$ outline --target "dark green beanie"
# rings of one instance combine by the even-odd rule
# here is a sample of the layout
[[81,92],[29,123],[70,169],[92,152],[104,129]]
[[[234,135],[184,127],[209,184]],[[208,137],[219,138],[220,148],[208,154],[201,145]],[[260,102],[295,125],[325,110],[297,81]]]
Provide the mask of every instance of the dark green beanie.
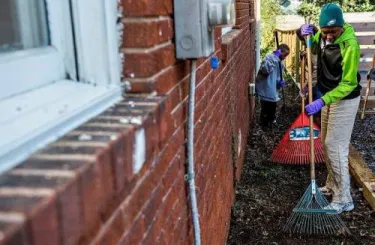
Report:
[[342,27],[344,24],[344,22],[342,10],[338,5],[331,3],[326,4],[322,7],[319,20],[319,25],[321,28],[324,27]]

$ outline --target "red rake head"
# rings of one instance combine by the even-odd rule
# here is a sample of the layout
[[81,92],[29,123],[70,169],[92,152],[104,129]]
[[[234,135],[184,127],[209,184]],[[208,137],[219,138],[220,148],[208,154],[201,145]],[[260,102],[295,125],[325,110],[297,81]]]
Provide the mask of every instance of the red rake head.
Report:
[[[309,119],[306,114],[300,114],[287,131],[282,138],[280,142],[273,152],[271,159],[274,162],[284,164],[310,164],[310,152]],[[320,163],[324,162],[323,150],[319,128],[316,124],[313,124],[314,134],[315,159],[315,163]]]

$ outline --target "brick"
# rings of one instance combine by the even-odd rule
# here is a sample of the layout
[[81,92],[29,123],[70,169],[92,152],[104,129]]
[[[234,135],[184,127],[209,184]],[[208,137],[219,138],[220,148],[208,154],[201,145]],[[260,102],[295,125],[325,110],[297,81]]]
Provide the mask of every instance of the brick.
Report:
[[[83,141],[79,138],[85,135],[91,139],[89,140],[85,140],[85,142],[103,142],[108,145],[110,152],[112,168],[113,172],[114,180],[114,187],[117,193],[122,190],[124,186],[125,180],[130,180],[133,176],[132,171],[132,164],[133,140],[132,142],[134,132],[132,128],[128,128],[130,129],[126,131],[119,129],[112,132],[83,131],[75,131],[71,132],[60,140],[66,144],[70,144],[67,142],[72,142],[72,145],[77,143],[78,142]],[[80,143],[83,147],[86,143],[82,142]],[[101,120],[99,118],[96,122]],[[91,121],[95,123],[95,120]]]
[[[61,237],[63,244],[76,244],[81,236],[83,223],[82,210],[80,205],[82,201],[79,190],[78,181],[76,177],[73,177],[69,179],[61,178],[57,178],[44,180],[43,174],[48,175],[49,171],[66,171],[71,170],[80,171],[85,167],[84,162],[80,161],[72,161],[60,159],[31,158],[31,159],[24,162],[20,165],[12,172],[16,174],[19,173],[24,173],[26,176],[12,176],[13,180],[10,182],[2,183],[2,186],[22,187],[22,186],[46,188],[55,187],[57,194],[57,202],[60,224],[62,230]],[[35,172],[40,176],[27,176],[30,171]]]
[[146,229],[150,226],[156,214],[156,213],[162,202],[162,199],[164,195],[164,188],[162,184],[159,184],[150,196],[148,202],[146,203],[144,208],[142,212],[144,216],[144,224]]
[[151,116],[145,120],[144,125],[146,141],[146,160],[152,160],[155,158],[159,148],[160,135],[158,131],[159,127],[159,122],[157,122],[157,118],[153,116],[151,118]]
[[[62,231],[62,239],[66,245],[73,243],[80,237],[85,240],[93,231],[97,230],[99,223],[99,215],[98,198],[96,188],[98,179],[96,171],[95,172],[93,161],[88,158],[73,157],[70,155],[66,156],[58,155],[37,155],[23,164],[19,165],[17,169],[37,169],[41,171],[52,170],[56,171],[67,170],[74,170],[78,175],[77,179],[74,178],[64,184],[60,182],[60,184],[56,190],[59,210],[60,224]],[[49,188],[52,184],[47,184]]]
[[161,153],[155,165],[155,169],[160,173],[164,172],[168,168],[169,164],[177,153],[179,152],[184,143],[185,137],[185,128],[181,127],[174,132],[174,133],[168,141],[170,142],[167,146]]
[[[183,100],[187,99],[189,95],[190,85],[190,75],[189,77],[185,77],[178,85],[180,102]],[[197,84],[196,85],[197,87]]]
[[132,156],[133,148],[133,144],[128,144],[127,141],[131,141],[134,137],[133,136],[134,131],[130,130],[127,135],[121,134],[110,142],[111,145],[110,148],[112,151],[112,156],[113,170],[113,174],[115,181],[115,188],[117,193],[123,190],[125,183],[125,181],[129,181],[133,176],[132,171],[133,173],[132,158],[129,156]]
[[190,70],[189,65],[190,64],[187,60],[186,62],[178,61],[177,63],[163,70],[151,77],[147,78],[129,78],[126,80],[130,83],[131,87],[128,92],[135,93],[147,93],[156,92],[160,95],[164,95],[168,93],[172,88],[179,84],[180,80],[181,80],[189,74]]
[[165,186],[164,189],[169,189],[167,193],[163,196],[162,200],[162,204],[155,215],[153,221],[148,230],[145,238],[143,244],[153,244],[157,241],[163,227],[169,215],[170,210],[177,199],[180,193],[182,193],[183,173],[185,172],[181,171],[175,175],[175,180],[171,186]]
[[168,218],[172,209],[173,205],[178,199],[181,196],[185,193],[184,185],[185,187],[184,173],[185,172],[181,171],[176,175],[176,177],[172,185],[169,189],[165,196],[163,198],[163,206],[160,210],[160,215],[164,216],[164,221]]
[[212,69],[209,60],[208,60],[202,64],[197,68],[196,75],[196,86],[200,84],[200,83],[210,72]]
[[250,15],[249,14],[249,10],[247,9],[237,9],[236,12],[236,18],[238,19],[244,16]]
[[173,10],[173,0],[139,0],[135,1],[129,0],[121,0],[121,6],[123,7],[125,16],[151,16],[168,15],[172,14]]
[[187,101],[184,101],[184,102],[180,104],[173,110],[172,114],[173,124],[173,128],[176,129],[182,125],[187,119],[187,112],[188,108]]
[[247,29],[249,28],[250,20],[248,17],[249,16],[245,16],[241,18],[236,20],[236,26],[235,24],[234,29],[240,29],[238,30]]
[[154,218],[152,223],[146,233],[147,233],[143,241],[142,240],[142,244],[147,245],[152,245],[156,243],[159,234],[160,234],[162,227],[162,217],[159,215],[158,217]]
[[27,231],[33,244],[38,245],[46,244],[46,241],[51,244],[59,244],[59,233],[58,226],[56,201],[55,196],[38,196],[31,193],[26,196],[19,195],[14,193],[4,194],[0,195],[0,212],[13,212],[25,214],[27,221]]
[[128,48],[124,49],[125,57],[126,61],[126,65],[124,69],[124,76],[127,78],[141,78],[148,77],[152,76],[156,74],[160,71],[174,64],[176,60],[175,55],[174,45],[168,42],[163,44],[158,45],[151,48],[143,49],[130,49]]
[[181,80],[187,76],[190,72],[190,62],[184,62],[180,61],[175,65],[171,67],[170,67],[161,74],[155,79],[155,85],[156,91],[160,94],[165,94],[171,89]]
[[107,245],[118,244],[118,243],[122,236],[124,231],[124,220],[122,214],[122,212],[118,211],[116,211],[111,218],[105,225],[102,229],[99,239],[99,244],[103,245]]
[[175,179],[179,176],[180,171],[184,171],[183,166],[185,157],[184,156],[185,151],[184,150],[180,150],[170,164],[170,165],[167,171],[163,177],[162,181],[163,185],[167,188],[170,188]]
[[30,219],[30,232],[33,238],[33,245],[43,245],[47,243],[54,244],[58,244],[59,234],[59,230],[57,216],[58,214],[56,206],[56,200],[52,199],[45,199],[41,204],[40,210],[36,210],[30,214],[31,218]]
[[82,201],[78,184],[77,179],[73,179],[64,189],[59,192],[58,197],[58,207],[61,226],[62,232],[61,240],[63,241],[63,244],[77,244],[83,232],[83,218],[81,215],[83,211],[80,205]]
[[143,239],[143,236],[146,230],[146,228],[144,225],[144,216],[142,215],[140,215],[136,220],[133,225],[132,229],[127,232],[121,239],[118,244],[121,245],[135,244],[139,244]]
[[193,242],[193,240],[191,236],[189,240],[189,228],[188,221],[185,221],[185,220],[181,222],[181,225],[176,226],[180,229],[177,230],[176,228],[175,233],[179,235],[178,240],[176,243],[177,244],[192,244]]
[[[178,207],[179,208],[177,212],[180,212],[179,215],[178,219],[175,220],[174,225],[172,232],[173,236],[170,239],[170,243],[173,244],[184,244],[184,239],[186,244],[186,242],[188,234],[187,233],[188,227],[187,210],[183,205],[179,204]],[[202,244],[205,244],[203,238]],[[201,236],[204,237],[204,236],[205,235]]]
[[235,5],[236,9],[236,10],[240,10],[247,9],[249,8],[249,4],[247,3],[236,2],[236,7]]
[[86,143],[81,144],[80,142],[73,144],[73,142],[58,142],[41,151],[45,154],[70,154],[74,155],[83,154],[87,154],[95,158],[94,163],[95,178],[88,181],[95,181],[96,187],[95,189],[90,191],[95,191],[98,198],[97,202],[100,212],[104,214],[107,210],[106,204],[113,198],[114,192],[114,183],[113,170],[111,164],[111,151],[108,145],[102,144],[97,145],[99,146],[89,145],[85,145]]
[[[220,42],[222,34],[222,27],[214,27],[214,35],[215,41],[219,41]],[[215,49],[216,51],[216,48]]]
[[169,111],[173,111],[178,105],[179,104],[182,102],[181,98],[181,83],[185,81],[183,80],[179,85],[172,89],[166,94],[167,100],[168,105],[167,106]]
[[158,237],[156,241],[156,244],[165,245],[163,244],[168,244],[166,240],[167,239],[167,235],[166,235],[165,231],[162,230],[162,231]]
[[0,231],[2,235],[0,239],[0,244],[15,245],[27,245],[31,244],[30,238],[25,226],[26,225],[24,220],[25,218],[24,216],[16,213],[14,214],[4,214],[0,215]]
[[[121,208],[125,216],[126,222],[132,223],[137,216],[143,206],[147,203],[148,199],[158,184],[155,176],[149,169],[139,181],[140,182],[136,187],[131,193],[129,199],[123,204]],[[144,223],[144,219],[142,217],[142,223]],[[129,224],[124,224],[127,225]]]
[[142,48],[151,47],[158,44],[165,42],[172,39],[174,34],[173,31],[173,21],[169,17],[161,18],[157,18],[127,19],[127,17],[124,21],[124,31],[123,48]]
[[155,91],[155,86],[154,82],[153,77],[152,78],[148,78],[132,79],[128,79],[127,82],[129,82],[130,86],[129,87],[126,91],[127,92],[134,94],[151,93]]

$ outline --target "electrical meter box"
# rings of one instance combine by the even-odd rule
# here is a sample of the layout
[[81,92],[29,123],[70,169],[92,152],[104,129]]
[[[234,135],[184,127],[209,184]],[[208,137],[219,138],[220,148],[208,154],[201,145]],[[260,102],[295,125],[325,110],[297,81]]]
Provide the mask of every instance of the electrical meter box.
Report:
[[226,26],[235,24],[235,0],[174,0],[174,11],[175,33],[175,38],[176,54],[178,59],[196,59],[202,57],[209,57],[214,51],[214,42],[213,27],[218,26]]

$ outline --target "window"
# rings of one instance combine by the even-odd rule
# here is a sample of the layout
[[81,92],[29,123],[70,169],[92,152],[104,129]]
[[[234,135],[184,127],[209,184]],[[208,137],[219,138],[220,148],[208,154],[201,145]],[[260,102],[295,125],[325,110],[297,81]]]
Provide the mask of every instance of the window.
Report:
[[[58,6],[52,7],[47,9],[47,4],[42,0],[2,0],[0,4],[1,13],[0,18],[0,71],[1,77],[6,86],[0,92],[0,99],[4,99],[45,84],[64,78],[66,69],[62,63],[65,54],[72,53],[71,47],[64,45],[63,38],[67,39],[72,37],[71,33],[64,33],[60,31],[54,31],[54,29],[63,30],[64,21],[59,19]],[[51,13],[47,17],[47,11]]]
[[116,27],[117,9],[117,0],[112,0],[0,0],[0,72],[1,78],[0,87],[0,172],[8,169],[27,157],[33,152],[59,137],[80,124],[103,111],[121,98],[120,71],[117,31]]
[[49,45],[49,38],[48,33],[46,11],[45,4],[37,0],[24,1],[22,5],[20,1],[3,0],[0,4],[1,10],[0,20],[1,24],[0,28],[0,44],[1,42],[0,52],[5,52],[42,47]]

